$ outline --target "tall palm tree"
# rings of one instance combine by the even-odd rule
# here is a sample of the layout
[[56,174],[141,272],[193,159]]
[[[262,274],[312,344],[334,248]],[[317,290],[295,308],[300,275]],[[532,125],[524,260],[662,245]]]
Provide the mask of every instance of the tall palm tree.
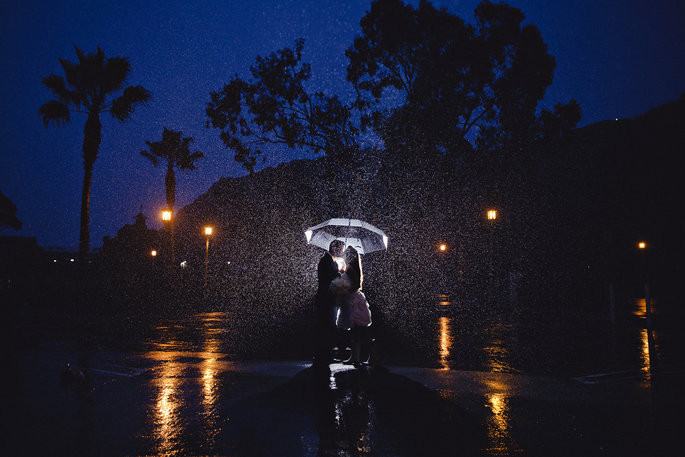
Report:
[[129,86],[122,90],[131,67],[127,57],[115,57],[105,58],[103,51],[98,46],[95,53],[86,54],[74,45],[78,59],[77,63],[59,58],[65,74],[65,78],[52,74],[42,79],[43,85],[50,89],[56,98],[42,105],[39,110],[45,127],[51,124],[59,126],[69,123],[71,113],[82,113],[87,115],[84,130],[84,137],[82,146],[84,170],[84,177],[82,193],[79,245],[79,260],[85,260],[90,248],[89,219],[89,211],[93,166],[98,154],[101,138],[102,125],[100,119],[100,113],[109,112],[114,119],[123,122],[129,119],[137,105],[148,101],[152,94],[142,86]]
[[[144,150],[139,153],[149,159],[155,167],[159,164],[160,159],[165,161],[167,169],[165,180],[166,198],[167,208],[173,212],[175,203],[175,198],[176,180],[174,168],[178,168],[181,170],[196,170],[195,162],[204,156],[200,151],[190,152],[190,144],[194,141],[192,137],[183,137],[181,131],[170,130],[165,127],[163,130],[162,140],[157,142],[146,141],[149,150]],[[174,261],[174,216],[170,222],[171,260],[173,266]]]
[[163,130],[162,140],[157,142],[145,141],[149,149],[141,151],[140,154],[147,158],[156,166],[159,164],[160,159],[166,162],[167,170],[165,178],[166,198],[166,202],[169,209],[173,210],[175,203],[175,193],[176,181],[174,167],[183,170],[196,170],[195,161],[205,156],[200,151],[190,152],[190,144],[195,140],[191,137],[183,137],[181,131],[170,130],[165,127]]

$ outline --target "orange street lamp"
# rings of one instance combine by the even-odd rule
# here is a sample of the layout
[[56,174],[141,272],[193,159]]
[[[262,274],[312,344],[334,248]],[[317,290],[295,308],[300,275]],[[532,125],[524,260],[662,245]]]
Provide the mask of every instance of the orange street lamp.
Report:
[[169,208],[162,210],[162,221],[169,226],[170,248],[171,256],[171,263],[172,269],[175,262],[174,237],[173,209]]
[[494,235],[497,217],[498,217],[498,211],[494,209],[488,209],[486,212],[489,228],[489,258],[488,287],[489,293],[493,290],[495,281],[494,280],[494,275],[495,275],[493,262],[494,254]]
[[207,287],[208,265],[209,239],[211,235],[212,237],[213,232],[213,228],[210,226],[205,226],[204,229],[204,234],[206,237],[206,248],[205,263],[204,282],[204,286]]
[[641,250],[642,250],[646,249],[647,245],[646,242],[642,241],[641,240],[638,244],[638,248]]
[[441,244],[440,244],[438,248],[440,252],[446,252],[447,248],[447,245],[443,243]]
[[152,257],[156,257],[158,253],[156,250],[151,250],[150,252],[150,256]]

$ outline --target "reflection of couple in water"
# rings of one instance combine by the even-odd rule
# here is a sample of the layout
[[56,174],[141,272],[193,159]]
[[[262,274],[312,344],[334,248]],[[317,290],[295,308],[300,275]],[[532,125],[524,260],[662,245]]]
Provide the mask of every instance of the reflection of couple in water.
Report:
[[[362,349],[366,346],[366,352],[369,352],[371,316],[367,300],[361,291],[363,278],[361,259],[357,251],[351,246],[345,250],[345,244],[339,240],[334,240],[318,264],[318,287],[315,304],[316,320],[316,335],[314,363],[319,366],[333,361],[333,347],[336,343],[344,348],[347,334],[351,334],[351,357],[343,362],[359,368],[362,364]],[[341,338],[340,333],[346,335]]]

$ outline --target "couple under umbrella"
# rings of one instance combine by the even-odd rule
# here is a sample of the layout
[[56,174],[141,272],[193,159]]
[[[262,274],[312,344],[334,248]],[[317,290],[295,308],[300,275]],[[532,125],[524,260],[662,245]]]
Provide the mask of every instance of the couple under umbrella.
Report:
[[366,298],[362,292],[363,274],[360,254],[371,252],[387,248],[387,235],[372,225],[356,219],[330,219],[305,231],[309,243],[328,250],[321,258],[317,267],[318,285],[315,302],[316,334],[314,361],[314,366],[326,366],[333,361],[333,345],[344,346],[347,334],[351,334],[351,357],[343,362],[359,368],[362,364],[362,347],[370,345],[370,335],[371,315]]

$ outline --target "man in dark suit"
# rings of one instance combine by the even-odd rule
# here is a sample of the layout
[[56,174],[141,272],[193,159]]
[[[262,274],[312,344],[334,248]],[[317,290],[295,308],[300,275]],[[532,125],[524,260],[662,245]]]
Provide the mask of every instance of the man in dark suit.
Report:
[[329,251],[325,253],[319,261],[317,270],[318,280],[318,287],[315,300],[315,333],[316,337],[314,355],[314,364],[320,366],[324,365],[327,366],[332,360],[332,355],[331,353],[336,333],[335,318],[334,314],[335,310],[335,298],[330,289],[331,282],[340,275],[338,264],[334,257],[341,257],[344,251],[345,246],[343,242],[339,240],[334,240],[330,243]]

